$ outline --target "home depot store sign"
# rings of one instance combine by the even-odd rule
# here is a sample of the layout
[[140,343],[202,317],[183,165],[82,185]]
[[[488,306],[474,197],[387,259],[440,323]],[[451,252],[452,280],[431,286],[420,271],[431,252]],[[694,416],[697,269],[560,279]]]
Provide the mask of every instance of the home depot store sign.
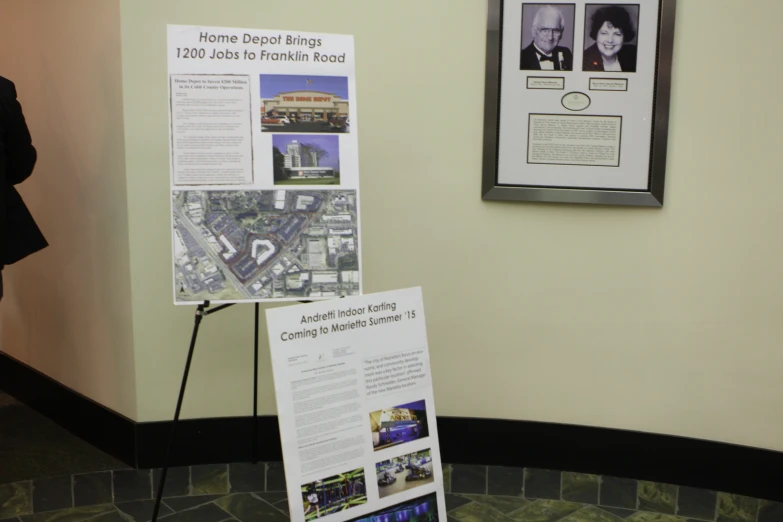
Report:
[[327,102],[327,103],[332,101],[332,97],[323,97],[301,96],[282,96],[282,101],[287,102]]
[[274,110],[279,112],[298,111],[302,110],[323,111],[333,114],[348,114],[349,106],[349,102],[336,95],[329,93],[310,91],[295,91],[291,92],[280,93],[271,99],[264,100],[265,111],[270,111]]

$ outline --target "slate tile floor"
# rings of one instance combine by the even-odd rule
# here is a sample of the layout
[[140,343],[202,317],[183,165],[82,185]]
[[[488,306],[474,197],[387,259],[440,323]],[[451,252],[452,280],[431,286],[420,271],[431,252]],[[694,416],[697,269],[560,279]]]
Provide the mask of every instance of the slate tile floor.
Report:
[[[448,522],[783,522],[783,504],[719,492],[621,478],[548,470],[460,465],[443,465]],[[148,522],[151,517],[160,470],[132,470],[83,443],[0,392],[0,522]],[[282,462],[254,464],[244,463],[170,468],[159,520],[169,522],[228,522],[289,521]],[[2,460],[10,451],[2,445],[10,440],[29,462],[20,459]],[[12,418],[26,420],[32,425],[6,424],[10,405]],[[50,441],[28,434],[36,427],[42,427]],[[33,448],[24,446],[26,432]],[[66,473],[55,473],[70,466]],[[64,462],[54,463],[59,456]]]
[[[456,465],[444,465],[448,521],[487,522],[783,522],[783,504],[734,495],[656,483],[548,470]],[[151,518],[159,470],[114,470],[45,478],[0,485],[0,522],[148,522]],[[167,487],[159,519],[169,522],[289,521],[283,469],[279,462],[253,464],[243,463],[175,468],[171,470],[171,488]]]

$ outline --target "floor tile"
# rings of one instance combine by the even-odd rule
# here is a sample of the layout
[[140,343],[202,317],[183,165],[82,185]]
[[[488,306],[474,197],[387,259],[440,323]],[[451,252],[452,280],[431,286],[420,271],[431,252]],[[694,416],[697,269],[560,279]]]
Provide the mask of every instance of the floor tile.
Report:
[[523,479],[524,470],[520,468],[502,467],[490,466],[488,469],[488,479],[487,481],[488,489],[487,493],[491,495],[500,495],[515,496],[522,495]]
[[636,510],[617,508],[610,507],[606,506],[600,506],[600,509],[618,517],[621,519],[625,519],[632,515],[636,513]]
[[112,512],[106,513],[93,518],[89,519],[89,522],[129,522],[119,514],[116,510]]
[[636,509],[637,505],[637,480],[603,476],[601,480],[601,484],[599,504],[614,507],[629,509]]
[[93,519],[99,515],[116,512],[115,508],[110,504],[91,506],[72,508],[55,512],[42,513],[21,517],[22,522],[84,522]]
[[553,522],[558,521],[584,508],[583,504],[554,500],[536,500],[519,510],[515,511],[508,515],[512,520],[524,522]]
[[229,480],[232,493],[241,492],[261,492],[265,491],[266,463],[253,464],[249,463],[236,463],[229,465]]
[[460,465],[456,464],[452,465],[451,482],[451,493],[486,494],[487,488],[487,466],[465,465]]
[[718,493],[718,511],[717,522],[756,522],[758,512],[759,504],[758,500],[738,495],[723,493]]
[[112,492],[112,481],[111,472],[99,472],[93,473],[73,475],[73,493],[74,507],[111,503],[113,501]]
[[760,509],[758,518],[758,522],[779,522],[783,521],[783,503],[780,503],[768,501],[760,501]]
[[524,469],[524,496],[527,498],[560,500],[561,477],[561,473],[557,471],[529,468]]
[[228,466],[224,464],[222,465],[205,465],[191,466],[191,475],[192,495],[198,495],[225,494],[229,493]]
[[266,492],[282,492],[286,491],[286,486],[283,462],[267,462],[266,477]]
[[507,514],[522,508],[531,503],[531,501],[522,497],[517,496],[464,495],[470,500],[484,504],[494,508],[502,513]]
[[640,511],[625,519],[625,522],[686,522],[686,519],[673,515],[659,513],[645,512]]
[[618,522],[622,519],[598,507],[592,506],[588,506],[562,519],[562,522]]
[[287,499],[285,500],[279,501],[274,503],[273,506],[280,511],[286,515],[290,515],[289,505]]
[[33,513],[39,513],[49,511],[60,510],[73,507],[72,480],[71,475],[52,478],[39,479],[33,480]]
[[113,492],[115,502],[122,502],[148,499],[152,498],[152,493],[150,475],[150,470],[121,470],[113,472]]
[[206,504],[196,508],[173,514],[163,519],[158,518],[160,522],[222,522],[231,518],[226,512],[214,504]]
[[226,495],[201,495],[197,496],[175,497],[165,499],[165,504],[176,512],[184,511],[204,504],[209,503],[224,497]]
[[473,501],[466,496],[462,495],[452,494],[447,493],[445,498],[447,511],[450,512],[462,506]]
[[32,485],[28,480],[23,482],[17,482],[9,484],[0,485],[0,518],[9,518],[32,513]]
[[487,505],[473,502],[465,505],[449,513],[448,516],[449,520],[453,519],[465,522],[507,522],[512,520],[493,508]]
[[596,475],[585,474],[581,473],[562,472],[562,499],[568,501],[584,503],[598,505],[599,483],[600,478]]
[[714,521],[716,516],[717,493],[713,491],[682,486],[679,486],[678,507],[677,513],[679,516],[708,521]]
[[[117,508],[124,514],[129,516],[136,522],[148,522],[152,517],[155,501],[153,500],[141,500],[115,504]],[[175,512],[164,503],[162,503],[159,510],[158,518],[172,514]]]
[[667,514],[675,514],[677,499],[677,487],[673,485],[646,481],[639,481],[638,486],[638,494],[639,500],[638,509],[641,510]]
[[[164,487],[163,498],[186,496],[191,494],[190,477],[190,468],[186,466],[181,467],[173,467],[168,469]],[[157,496],[159,486],[162,473],[162,469],[155,469],[153,472],[153,495]]]
[[288,517],[281,513],[271,505],[247,493],[241,493],[239,494],[233,494],[225,497],[215,502],[221,508],[243,522],[288,522]]
[[283,492],[271,492],[263,493],[265,492],[254,493],[254,496],[258,497],[271,504],[275,504],[281,501],[287,500],[287,493]]

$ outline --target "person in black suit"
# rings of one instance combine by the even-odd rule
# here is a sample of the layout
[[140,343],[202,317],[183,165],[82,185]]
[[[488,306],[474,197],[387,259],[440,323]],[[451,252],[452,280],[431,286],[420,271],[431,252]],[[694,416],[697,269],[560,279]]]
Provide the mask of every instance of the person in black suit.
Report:
[[34,220],[15,187],[30,176],[37,160],[37,155],[20,105],[18,101],[15,85],[10,81],[0,76],[0,301],[3,296],[2,269],[48,246],[47,242]]
[[520,62],[520,70],[546,70],[569,71],[573,69],[573,57],[570,49],[558,45],[563,35],[565,21],[562,12],[554,6],[548,5],[539,9],[534,17],[532,29],[534,40],[521,51]]
[[583,61],[583,71],[622,72],[636,72],[637,50],[636,46],[626,43],[634,40],[636,33],[633,26],[630,15],[625,8],[615,5],[609,5],[596,10],[591,19],[591,29],[589,35],[596,43],[584,50]]

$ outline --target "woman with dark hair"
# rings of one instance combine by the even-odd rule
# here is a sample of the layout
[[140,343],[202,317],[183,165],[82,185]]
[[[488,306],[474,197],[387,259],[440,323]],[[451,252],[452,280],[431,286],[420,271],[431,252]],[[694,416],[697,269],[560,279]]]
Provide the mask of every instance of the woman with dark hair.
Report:
[[591,29],[589,35],[596,42],[584,51],[583,60],[583,71],[624,72],[636,72],[637,51],[636,46],[626,43],[634,40],[636,35],[630,15],[626,9],[620,6],[613,5],[603,7],[594,12],[591,19]]

